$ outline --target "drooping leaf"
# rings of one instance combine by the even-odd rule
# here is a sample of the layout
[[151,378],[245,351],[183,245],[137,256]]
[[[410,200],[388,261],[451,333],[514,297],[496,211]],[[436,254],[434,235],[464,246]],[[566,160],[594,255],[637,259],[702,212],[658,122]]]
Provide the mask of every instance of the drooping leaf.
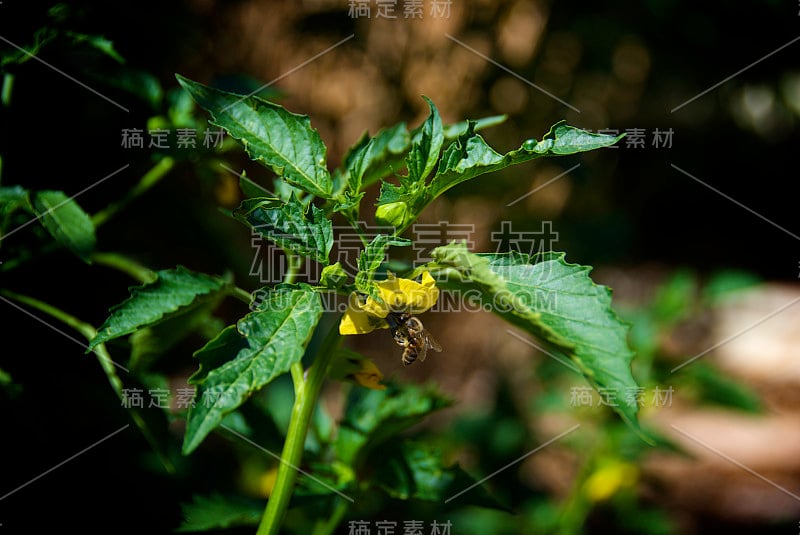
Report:
[[[611,292],[607,287],[595,284],[588,275],[591,268],[567,263],[563,253],[543,253],[532,256],[518,253],[480,255],[469,252],[464,244],[453,244],[437,248],[432,253],[435,262],[428,266],[432,273],[446,279],[440,285],[453,289],[479,291],[481,303],[508,321],[547,342],[567,355],[592,386],[598,389],[613,389],[620,397],[625,391],[638,387],[630,371],[633,354],[627,343],[629,326],[621,321],[611,308]],[[614,409],[637,431],[636,404],[619,403]]]
[[201,106],[212,115],[212,124],[223,128],[234,138],[240,141],[251,158],[264,164],[289,183],[315,196],[328,198],[332,196],[333,182],[326,165],[326,148],[316,130],[311,127],[309,117],[292,113],[281,106],[254,96],[244,96],[215,89],[176,75],[179,82]]
[[309,218],[302,203],[292,196],[286,203],[277,199],[260,197],[245,199],[233,213],[234,217],[247,224],[263,236],[272,241],[282,248],[303,256],[309,257],[323,264],[328,264],[328,256],[333,244],[332,222],[326,218],[323,211],[311,205]]
[[38,191],[33,198],[33,206],[36,214],[49,233],[59,242],[87,262],[96,245],[95,230],[90,217],[76,202],[68,197],[61,191],[46,191]]
[[263,512],[264,503],[256,500],[247,500],[237,497],[227,497],[217,494],[207,496],[195,495],[191,503],[185,503],[181,505],[184,521],[176,532],[196,532],[231,528],[235,526],[252,525],[257,525]]
[[384,261],[386,254],[386,250],[388,246],[411,246],[411,241],[407,239],[383,234],[378,234],[359,255],[358,260],[358,266],[359,270],[355,277],[355,284],[358,291],[370,295],[375,295],[373,282],[375,273]]
[[421,421],[428,415],[449,405],[449,401],[431,387],[411,385],[398,385],[390,382],[385,390],[353,389],[348,399],[345,417],[340,427],[335,446],[337,457],[342,463],[357,467],[371,450],[399,432]]
[[[248,399],[252,393],[258,390],[280,375],[288,371],[291,365],[302,358],[305,348],[323,311],[320,295],[307,286],[291,290],[277,290],[270,293],[258,309],[238,321],[234,332],[230,326],[195,354],[204,366],[192,379],[199,384],[195,406],[190,409],[183,447],[184,455],[192,452],[212,430],[218,426],[226,415],[232,412]],[[241,337],[248,345],[243,348]],[[225,353],[229,359],[223,362]]]
[[176,269],[157,271],[157,278],[154,282],[131,288],[131,296],[123,302],[110,309],[110,315],[99,329],[96,337],[90,342],[88,352],[100,344],[133,332],[142,327],[156,324],[205,298],[213,298],[213,293],[220,291],[226,286],[227,282],[219,277],[193,272],[179,265]]

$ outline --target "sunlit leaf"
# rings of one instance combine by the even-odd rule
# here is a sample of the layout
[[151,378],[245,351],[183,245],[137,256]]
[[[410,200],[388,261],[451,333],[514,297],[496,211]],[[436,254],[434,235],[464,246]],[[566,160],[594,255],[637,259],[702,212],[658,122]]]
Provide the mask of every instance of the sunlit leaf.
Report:
[[245,199],[233,213],[234,217],[247,224],[264,237],[274,242],[280,247],[293,253],[311,258],[323,264],[328,264],[328,256],[333,244],[332,222],[326,218],[323,211],[311,205],[308,215],[305,207],[292,195],[287,202],[269,198],[257,198]]
[[570,357],[572,363],[596,389],[610,389],[617,392],[620,401],[614,409],[636,430],[638,405],[622,402],[622,393],[638,386],[631,373],[632,352],[627,343],[629,326],[619,319],[611,307],[611,292],[607,287],[595,284],[588,275],[591,268],[567,263],[563,253],[542,253],[531,257],[519,253],[480,255],[469,252],[464,244],[453,244],[434,249],[432,255],[435,261],[427,267],[434,274],[444,278],[439,286],[466,291],[478,290],[481,303],[508,321],[547,342]]
[[291,113],[281,106],[254,96],[244,96],[215,89],[176,75],[179,82],[201,106],[212,115],[211,123],[225,129],[234,138],[240,141],[251,158],[264,164],[289,183],[319,197],[331,198],[333,183],[326,165],[326,148],[317,131],[311,127],[308,116]]

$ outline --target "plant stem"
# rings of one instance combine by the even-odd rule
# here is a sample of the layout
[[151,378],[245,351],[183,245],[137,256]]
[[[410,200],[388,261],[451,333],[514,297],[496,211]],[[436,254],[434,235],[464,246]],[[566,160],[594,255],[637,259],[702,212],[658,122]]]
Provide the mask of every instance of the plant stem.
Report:
[[284,276],[283,282],[289,284],[293,283],[297,275],[302,264],[302,258],[299,256],[288,252],[284,250],[288,260],[288,266],[286,274]]
[[293,493],[298,467],[301,463],[306,437],[313,412],[323,384],[327,376],[330,363],[335,352],[342,340],[338,332],[338,323],[335,323],[324,340],[318,352],[305,380],[301,382],[295,398],[288,430],[275,483],[256,535],[273,535],[278,533]]
[[237,286],[231,284],[229,287],[229,294],[239,300],[248,305],[250,305],[253,299],[252,294],[241,288]]
[[133,200],[147,191],[159,182],[175,165],[175,160],[170,157],[164,157],[149,170],[131,190],[120,200],[110,204],[105,208],[92,216],[92,223],[97,227],[102,225]]
[[11,99],[11,95],[14,81],[14,75],[9,73],[5,73],[3,80],[2,91],[0,95],[0,102],[6,107],[10,106]]
[[127,274],[133,278],[143,283],[154,282],[157,277],[156,273],[148,268],[125,256],[117,253],[106,253],[96,252],[91,255],[91,260],[96,263],[102,265],[118,270]]

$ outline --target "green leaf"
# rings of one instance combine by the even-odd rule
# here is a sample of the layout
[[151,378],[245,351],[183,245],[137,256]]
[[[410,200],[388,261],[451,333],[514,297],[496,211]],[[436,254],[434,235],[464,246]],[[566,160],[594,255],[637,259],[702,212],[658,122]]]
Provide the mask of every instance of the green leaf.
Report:
[[397,227],[399,233],[412,223],[429,203],[449,189],[472,178],[542,157],[567,155],[612,145],[622,138],[625,134],[616,137],[590,133],[567,125],[562,121],[553,126],[540,142],[530,139],[524,142],[520,148],[502,155],[490,147],[476,131],[477,125],[476,121],[469,121],[462,135],[445,149],[439,161],[436,173],[427,186],[421,181],[401,177],[399,185],[383,183],[375,216],[378,224]]
[[280,247],[299,255],[309,257],[323,264],[328,264],[328,256],[333,244],[332,222],[326,218],[324,212],[312,205],[310,206],[311,218],[307,217],[305,206],[292,195],[286,203],[274,198],[257,198],[245,199],[233,213],[234,217],[247,224],[263,236],[274,242]]
[[6,215],[17,208],[26,206],[28,202],[27,190],[18,185],[5,187],[0,187],[0,214]]
[[[447,278],[440,286],[463,290],[479,290],[481,302],[503,318],[563,351],[595,389],[608,389],[621,393],[637,385],[631,373],[632,352],[627,343],[629,326],[621,321],[611,308],[611,292],[607,287],[595,284],[588,275],[591,268],[567,263],[563,253],[546,253],[530,256],[517,253],[490,255],[480,255],[469,252],[464,244],[453,244],[433,250],[434,263],[428,266],[432,273]],[[638,406],[620,403],[615,409],[634,429],[639,430],[636,418]]]
[[35,194],[33,201],[34,211],[48,232],[60,243],[71,250],[88,263],[89,257],[96,245],[95,230],[90,217],[76,202],[68,197],[62,191],[40,191]]
[[223,297],[223,293],[215,293],[213,298],[198,300],[191,305],[184,307],[176,313],[152,326],[138,329],[131,335],[129,340],[131,348],[129,367],[137,373],[149,368],[155,360],[165,355],[180,342],[190,335],[204,330],[220,321],[210,315],[216,309]]
[[424,122],[419,139],[414,141],[405,162],[408,170],[408,178],[410,182],[423,182],[436,165],[444,139],[442,122],[436,107],[429,98],[424,97],[430,108],[429,118]]
[[339,261],[334,264],[324,267],[320,276],[320,286],[333,289],[340,288],[345,285],[349,277]]
[[467,120],[452,124],[444,127],[444,135],[445,139],[450,140],[456,139],[462,135],[468,130],[470,123],[474,123],[474,130],[477,131],[504,123],[507,119],[507,115],[498,115],[496,116],[491,116],[474,120]]
[[191,503],[181,505],[184,521],[176,532],[195,532],[229,528],[234,526],[251,525],[257,525],[263,512],[264,503],[256,500],[246,500],[236,497],[227,497],[217,494],[209,496],[202,496],[194,495]]
[[461,494],[465,490],[473,486],[477,482],[457,465],[446,467],[442,457],[442,453],[432,446],[421,442],[406,440],[380,452],[381,462],[375,479],[377,484],[392,497],[402,500],[413,499],[441,503],[454,497],[456,506],[473,505],[508,511],[509,509],[492,496],[482,484]]
[[179,265],[176,269],[157,271],[157,278],[154,282],[131,288],[131,296],[123,302],[110,309],[110,315],[99,329],[97,334],[89,344],[88,352],[100,344],[133,332],[142,327],[156,324],[174,315],[203,298],[214,298],[213,293],[222,290],[227,284],[223,278],[193,272]]
[[125,63],[125,61],[114,48],[113,42],[100,35],[95,35],[85,34],[66,30],[65,35],[72,39],[75,44],[85,43],[121,64]]
[[221,366],[230,360],[241,351],[249,347],[247,340],[239,332],[236,325],[230,325],[225,328],[209,341],[200,349],[195,352],[193,356],[200,361],[200,367],[188,380],[189,384],[200,384],[205,380],[209,372]]
[[431,201],[452,187],[483,174],[496,171],[544,156],[557,156],[573,154],[613,145],[625,135],[615,136],[590,133],[568,125],[563,121],[553,126],[540,142],[533,140],[526,140],[520,148],[503,156],[489,147],[480,135],[474,132],[474,125],[470,126],[463,135],[446,149],[443,155],[436,175],[433,179],[427,192],[426,203]]
[[386,390],[356,389],[351,390],[347,405],[345,417],[340,427],[336,442],[337,459],[346,464],[357,467],[372,449],[411,426],[420,422],[428,415],[449,405],[450,401],[445,398],[433,388],[413,385],[400,385],[389,383]]
[[[375,136],[370,137],[366,134],[349,150],[344,159],[345,181],[350,192],[356,192],[376,182],[380,179],[393,174],[397,174],[405,164],[405,158],[411,147],[412,139],[419,139],[426,123],[424,123],[409,134],[405,121],[390,128],[380,130]],[[468,121],[464,121],[443,127],[443,135],[445,140],[452,140],[463,134],[468,125]],[[475,121],[475,131],[500,124],[506,120],[506,115],[482,118]],[[353,177],[353,169],[357,170],[358,176]]]
[[392,236],[382,234],[378,234],[359,255],[358,260],[358,272],[355,277],[355,285],[358,291],[375,297],[374,286],[374,275],[377,270],[385,260],[387,246],[410,246],[412,242],[408,239]]
[[738,382],[713,367],[702,362],[698,362],[687,368],[685,373],[687,377],[686,382],[700,391],[700,396],[703,401],[754,413],[763,412],[763,405],[756,392],[744,382]]
[[12,223],[14,214],[17,210],[23,210],[27,212],[33,212],[29,199],[27,190],[18,185],[9,187],[0,187],[0,245],[2,245],[2,238],[5,233]]
[[179,82],[201,106],[212,115],[212,124],[224,128],[234,138],[240,141],[251,158],[264,164],[289,183],[319,197],[328,198],[332,196],[333,182],[326,166],[326,148],[316,130],[311,127],[308,116],[293,114],[281,106],[254,96],[243,96],[215,89],[176,75]]
[[241,191],[245,198],[261,198],[273,194],[267,189],[246,176],[246,171],[243,170],[239,177],[239,186]]
[[425,180],[438,162],[444,138],[442,123],[437,109],[430,99],[426,98],[430,108],[430,114],[418,133],[413,138],[412,145],[405,162],[408,172],[407,176],[401,176],[399,186],[386,182],[382,184],[376,212],[376,222],[383,226],[391,226],[401,230],[407,227],[417,216],[424,206],[426,189]]
[[347,183],[349,191],[356,192],[382,178],[399,170],[403,165],[403,159],[410,148],[411,138],[404,121],[394,126],[380,131],[373,137],[365,135],[349,150],[344,159],[344,168],[347,172]]
[[[235,333],[230,326],[196,354],[202,365],[217,366],[200,372],[192,379],[199,384],[195,406],[190,409],[183,447],[184,454],[190,454],[214,428],[218,426],[226,415],[234,411],[255,392],[289,369],[292,364],[299,362],[323,310],[321,299],[309,286],[298,289],[273,291],[267,296],[259,310],[254,311],[238,321]],[[227,353],[229,360],[220,363],[222,355]],[[248,347],[243,347],[238,337],[243,337]]]
[[128,66],[121,66],[114,69],[105,70],[102,73],[96,72],[89,73],[95,78],[110,86],[121,90],[148,103],[153,110],[158,110],[164,98],[164,92],[158,78],[152,74],[146,71],[132,68]]

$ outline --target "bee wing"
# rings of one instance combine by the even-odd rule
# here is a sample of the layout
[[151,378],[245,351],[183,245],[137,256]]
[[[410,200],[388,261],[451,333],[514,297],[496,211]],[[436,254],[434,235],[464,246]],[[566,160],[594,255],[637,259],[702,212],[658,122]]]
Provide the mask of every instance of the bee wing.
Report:
[[427,344],[426,345],[432,349],[437,352],[441,352],[443,348],[439,343],[439,342],[435,340],[431,334],[426,330],[424,334]]
[[427,356],[427,352],[428,348],[427,340],[423,340],[423,343],[418,345],[420,346],[417,349],[417,358],[419,362],[424,362]]

